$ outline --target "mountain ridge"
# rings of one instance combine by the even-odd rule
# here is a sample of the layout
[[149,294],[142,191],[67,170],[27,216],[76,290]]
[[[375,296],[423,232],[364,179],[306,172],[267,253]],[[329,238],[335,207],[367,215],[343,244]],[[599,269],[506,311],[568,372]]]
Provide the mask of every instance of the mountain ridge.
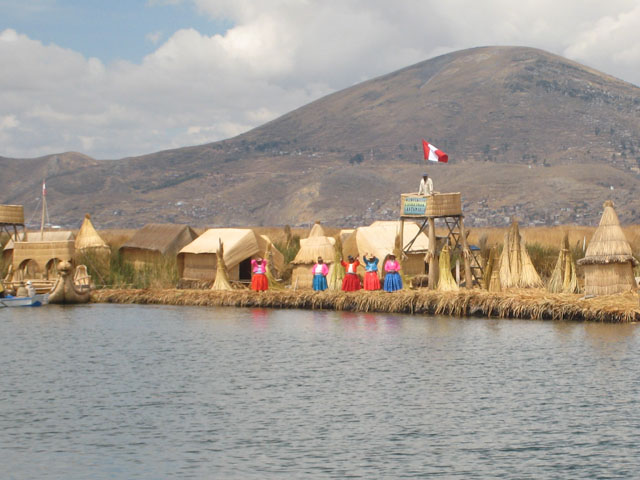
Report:
[[[0,158],[0,168],[11,175],[0,179],[1,203],[22,203],[40,192],[35,186],[45,175],[55,209],[51,213],[63,223],[79,223],[87,209],[99,227],[138,226],[151,221],[186,223],[198,226],[231,225],[303,225],[318,220],[337,226],[354,226],[375,220],[397,218],[400,193],[416,190],[422,170],[429,169],[439,191],[461,191],[468,225],[502,225],[514,215],[529,224],[596,223],[604,200],[614,198],[622,221],[636,222],[640,208],[640,88],[593,69],[540,50],[523,47],[475,47],[430,59],[335,92],[234,138],[111,161],[97,161],[73,152],[26,160]],[[424,137],[450,155],[449,165],[424,165],[420,143]],[[30,161],[30,173],[15,165]]]

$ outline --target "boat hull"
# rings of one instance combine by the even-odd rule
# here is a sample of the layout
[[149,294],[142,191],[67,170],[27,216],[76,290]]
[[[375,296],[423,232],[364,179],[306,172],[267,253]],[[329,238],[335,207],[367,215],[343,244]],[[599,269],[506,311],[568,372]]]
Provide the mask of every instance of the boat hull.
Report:
[[45,305],[49,303],[49,294],[37,294],[32,297],[20,297],[0,298],[0,307],[33,307]]

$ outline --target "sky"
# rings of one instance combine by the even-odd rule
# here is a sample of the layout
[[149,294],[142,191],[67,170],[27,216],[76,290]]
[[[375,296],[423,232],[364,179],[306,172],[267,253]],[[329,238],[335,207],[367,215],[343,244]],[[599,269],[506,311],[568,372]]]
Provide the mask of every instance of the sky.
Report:
[[238,135],[323,96],[358,83],[452,51],[486,45],[515,45],[539,48],[579,62],[639,86],[640,81],[640,0],[392,0],[0,0],[0,156],[24,158],[76,150],[97,159],[114,159],[216,141]]

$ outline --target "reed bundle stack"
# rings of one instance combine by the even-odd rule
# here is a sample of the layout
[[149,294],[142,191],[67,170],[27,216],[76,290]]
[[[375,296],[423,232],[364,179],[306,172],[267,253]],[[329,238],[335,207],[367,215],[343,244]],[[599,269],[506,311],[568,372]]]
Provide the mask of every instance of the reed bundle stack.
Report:
[[500,280],[501,288],[528,288],[541,287],[543,284],[528,254],[520,233],[518,223],[514,221],[505,236],[503,250],[500,259]]
[[627,241],[621,227],[612,201],[608,201],[603,204],[604,210],[599,225],[590,241],[586,251],[585,257],[577,262],[584,267],[585,279],[584,290],[586,294],[599,295],[608,295],[627,291],[636,288],[636,284],[633,269],[638,263],[633,255],[631,247]]
[[558,258],[547,287],[547,290],[553,293],[579,293],[579,287],[577,277],[575,261],[569,247],[568,235],[564,234]]
[[320,223],[316,223],[312,228],[308,237],[304,239],[300,239],[300,248],[295,258],[291,263],[294,265],[291,282],[295,288],[311,288],[313,279],[312,267],[316,262],[318,257],[322,257],[323,261],[327,264],[330,270],[329,279],[332,279],[332,269],[335,268],[335,250],[336,238],[326,236],[326,235]]
[[[269,238],[265,235],[258,236],[264,241],[266,245],[264,249],[264,253],[263,258],[267,260],[266,273],[265,272],[269,285],[269,289],[285,289],[284,285],[277,280],[274,274],[275,273],[281,272],[284,265],[284,257],[282,253],[274,247]],[[280,271],[277,266],[277,265],[280,265]]]
[[219,243],[218,248],[216,251],[217,265],[215,279],[211,289],[217,291],[223,291],[232,290],[226,265],[224,259],[224,246],[222,240],[218,238]]
[[448,245],[445,245],[442,249],[439,258],[439,279],[437,289],[440,291],[457,291],[459,288],[451,272],[450,249]]
[[170,224],[147,224],[136,232],[131,238],[120,247],[119,251],[125,261],[130,262],[137,269],[141,269],[148,265],[159,262],[166,257],[174,256],[184,247],[198,237],[197,233],[190,227],[186,225]]
[[[500,291],[501,289],[499,283],[499,269],[497,268],[499,256],[498,255],[497,246],[493,246],[489,251],[489,255],[486,263],[484,267],[483,284],[484,288],[490,291]],[[497,279],[497,284],[494,284],[492,290],[492,281],[494,281],[494,278]]]
[[341,264],[342,257],[343,245],[341,238],[338,236],[334,245],[334,251],[333,262],[330,268],[329,274],[328,285],[329,290],[335,290],[333,291],[341,290],[343,280],[346,273],[344,268]]

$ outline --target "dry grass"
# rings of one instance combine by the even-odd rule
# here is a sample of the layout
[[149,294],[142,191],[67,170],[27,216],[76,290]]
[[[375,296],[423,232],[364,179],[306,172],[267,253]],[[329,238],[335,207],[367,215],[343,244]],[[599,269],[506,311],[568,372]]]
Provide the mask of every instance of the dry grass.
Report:
[[629,293],[585,299],[578,294],[552,294],[542,289],[522,289],[496,293],[477,289],[454,292],[442,292],[427,290],[407,290],[393,293],[360,291],[356,292],[337,292],[333,291],[315,292],[309,289],[294,291],[270,291],[258,293],[247,290],[224,292],[193,290],[100,290],[92,293],[93,302],[112,303],[163,304],[176,305],[253,307],[299,309],[326,309],[344,311],[469,316],[546,320],[564,320],[621,323],[640,321],[640,311],[637,293]]

